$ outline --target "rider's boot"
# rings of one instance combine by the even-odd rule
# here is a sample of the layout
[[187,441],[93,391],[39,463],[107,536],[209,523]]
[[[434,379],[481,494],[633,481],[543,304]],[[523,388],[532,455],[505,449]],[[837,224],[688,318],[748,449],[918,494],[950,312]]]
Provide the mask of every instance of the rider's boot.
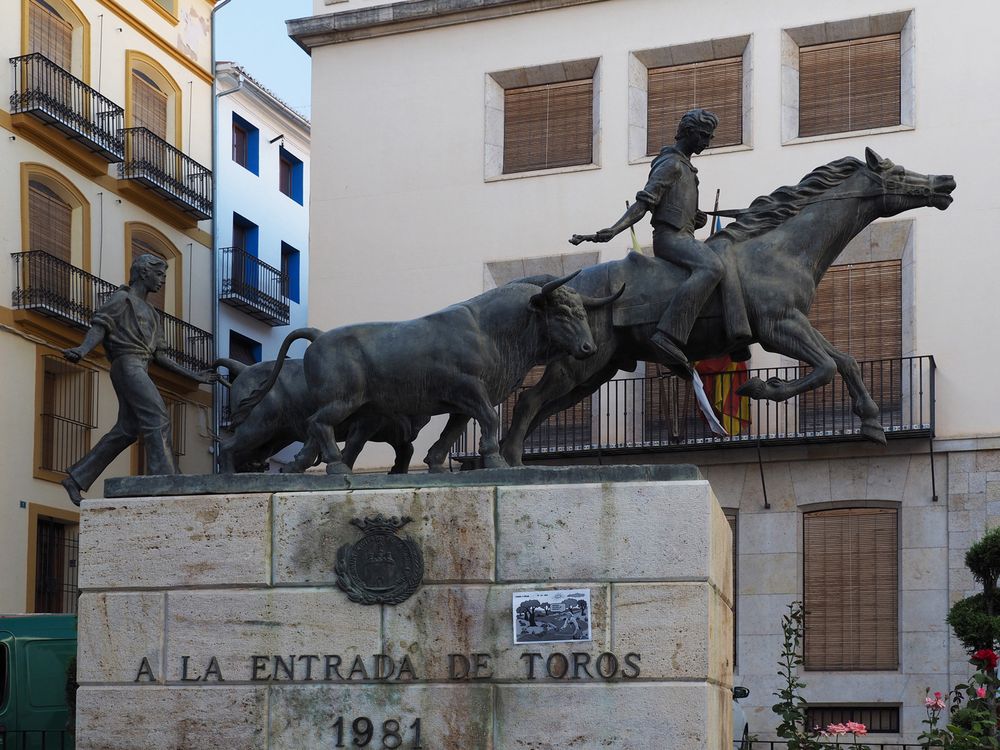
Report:
[[688,359],[678,345],[662,330],[658,330],[651,336],[650,341],[664,356],[664,364],[675,364],[684,366],[688,366]]

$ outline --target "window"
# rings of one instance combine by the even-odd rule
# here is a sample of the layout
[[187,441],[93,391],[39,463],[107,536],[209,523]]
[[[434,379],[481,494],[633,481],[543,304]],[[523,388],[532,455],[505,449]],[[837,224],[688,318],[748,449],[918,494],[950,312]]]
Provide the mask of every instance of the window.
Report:
[[485,176],[490,179],[539,171],[597,165],[598,143],[597,58],[492,73],[487,76]]
[[300,204],[304,204],[303,185],[303,162],[282,147],[279,151],[279,190],[284,194]]
[[[887,260],[830,267],[818,286],[809,317],[811,324],[837,348],[850,354],[862,364],[862,377],[882,411],[883,418],[890,424],[900,424],[902,403],[902,374],[900,368],[902,353],[902,260]],[[851,400],[843,381],[838,377],[828,385],[799,397],[799,417],[803,431],[837,431],[853,426],[857,420],[851,409]]]
[[896,34],[803,47],[799,51],[799,134],[801,137],[900,125],[900,34]]
[[913,85],[914,52],[912,11],[894,13],[788,29],[782,34],[783,58],[789,62],[782,67],[782,95],[783,103],[782,136],[784,143],[799,138],[812,138],[884,128],[913,127],[916,91]]
[[62,17],[57,9],[42,0],[29,0],[28,37],[28,53],[40,53],[65,71],[72,71],[73,34],[73,25]]
[[899,707],[874,705],[868,706],[818,706],[810,705],[807,710],[807,726],[818,726],[825,729],[831,723],[842,724],[848,722],[852,722],[864,724],[870,734],[886,733],[899,734]]
[[750,35],[633,52],[629,56],[629,159],[633,162],[645,160],[659,153],[662,147],[673,143],[678,123],[683,114],[696,107],[706,109],[716,114],[719,120],[710,148],[749,146],[752,119],[750,108],[752,100],[750,87],[752,64]]
[[647,156],[657,155],[663,146],[673,143],[677,125],[685,112],[697,107],[709,110],[718,116],[719,124],[711,144],[714,147],[738,145],[742,143],[742,111],[743,65],[742,56],[683,65],[648,69]]
[[805,613],[804,655],[806,668],[812,670],[894,670],[898,668],[898,537],[897,511],[893,508],[844,508],[804,513],[804,599]]
[[243,118],[234,113],[232,125],[232,138],[233,160],[254,174],[259,174],[259,130]]
[[281,271],[284,284],[283,295],[291,301],[300,302],[300,252],[284,242],[281,245]]
[[78,583],[79,525],[52,518],[38,517],[36,525],[35,564],[34,613],[77,613]]
[[[156,59],[129,49],[125,54],[128,74],[126,97],[126,122],[128,127],[145,128],[158,138],[181,149],[181,100],[181,88]],[[161,169],[166,168],[172,175],[177,167],[171,163],[164,163],[162,156],[155,166]],[[148,159],[150,155],[142,157]]]
[[64,200],[56,191],[38,179],[30,179],[28,191],[29,249],[34,250],[41,250],[67,263],[72,263],[72,233],[73,206]]
[[238,214],[233,213],[232,246],[250,255],[256,257],[258,252],[258,246],[259,226]]
[[235,360],[248,365],[252,365],[261,361],[262,353],[262,347],[260,343],[235,331],[230,331],[229,338],[229,357]]
[[41,470],[63,473],[90,450],[91,432],[96,427],[97,373],[89,368],[70,363],[58,355],[43,355],[40,362],[41,372],[40,415],[38,447],[38,465]]

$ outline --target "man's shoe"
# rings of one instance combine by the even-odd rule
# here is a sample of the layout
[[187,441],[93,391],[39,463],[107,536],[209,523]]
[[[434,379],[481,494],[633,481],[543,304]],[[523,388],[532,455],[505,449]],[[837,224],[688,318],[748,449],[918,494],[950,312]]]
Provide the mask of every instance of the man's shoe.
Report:
[[61,484],[67,492],[71,501],[75,506],[80,506],[82,502],[81,488],[72,477],[68,477],[61,481]]
[[678,364],[687,367],[689,364],[687,357],[675,343],[663,332],[658,330],[653,335],[649,340],[664,356],[664,364]]

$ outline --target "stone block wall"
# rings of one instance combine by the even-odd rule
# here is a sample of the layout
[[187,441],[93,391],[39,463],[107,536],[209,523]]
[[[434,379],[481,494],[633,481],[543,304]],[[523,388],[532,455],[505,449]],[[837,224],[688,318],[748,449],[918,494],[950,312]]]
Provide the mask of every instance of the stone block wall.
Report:
[[[82,512],[79,682],[77,748],[285,748],[350,746],[371,731],[370,747],[414,747],[418,729],[424,748],[464,750],[581,746],[629,749],[724,750],[729,744],[732,673],[732,549],[728,523],[706,481],[455,487],[129,498],[86,502]],[[413,517],[402,533],[413,538],[424,555],[424,582],[412,597],[396,606],[354,604],[336,587],[336,550],[361,538],[350,520],[378,514]],[[513,645],[512,592],[579,587],[591,590],[592,642]]]

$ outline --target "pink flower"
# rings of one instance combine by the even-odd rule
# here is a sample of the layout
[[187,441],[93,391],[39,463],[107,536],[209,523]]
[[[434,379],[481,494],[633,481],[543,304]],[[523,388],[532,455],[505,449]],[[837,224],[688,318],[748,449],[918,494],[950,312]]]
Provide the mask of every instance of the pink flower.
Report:
[[928,709],[937,710],[941,710],[945,708],[945,703],[942,696],[942,693],[938,691],[934,693],[933,697],[929,696],[925,697],[925,705]]
[[831,735],[844,735],[848,733],[848,728],[843,724],[836,724],[832,723],[827,726],[827,732]]
[[846,726],[847,731],[856,735],[867,735],[867,730],[866,726],[862,723],[851,722],[847,722],[845,726]]
[[977,697],[981,699],[986,697],[987,692],[985,687],[976,687],[976,693]]

